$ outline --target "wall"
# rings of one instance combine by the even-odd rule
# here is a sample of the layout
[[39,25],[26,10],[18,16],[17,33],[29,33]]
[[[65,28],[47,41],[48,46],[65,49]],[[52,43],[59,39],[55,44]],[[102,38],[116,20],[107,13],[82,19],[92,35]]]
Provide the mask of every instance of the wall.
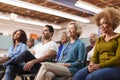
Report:
[[15,30],[20,29],[22,29],[27,33],[28,37],[30,33],[34,33],[40,35],[40,34],[42,27],[41,26],[37,26],[28,24],[24,24],[12,21],[8,20],[10,21],[5,20],[1,20],[0,18],[0,32],[4,33],[4,35],[11,35]]
[[[9,48],[12,44],[12,36],[6,36],[0,35],[0,50],[5,49],[5,50],[9,49]],[[35,40],[35,44],[36,44],[40,41]]]
[[11,36],[4,36],[0,35],[0,49],[8,49],[12,43],[12,40]]

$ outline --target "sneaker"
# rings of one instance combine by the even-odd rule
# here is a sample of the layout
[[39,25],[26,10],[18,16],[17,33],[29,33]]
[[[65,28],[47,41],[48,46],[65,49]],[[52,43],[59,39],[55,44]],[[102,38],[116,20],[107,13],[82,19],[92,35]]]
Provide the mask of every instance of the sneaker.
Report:
[[3,65],[1,63],[0,65],[0,71],[4,71],[5,69]]

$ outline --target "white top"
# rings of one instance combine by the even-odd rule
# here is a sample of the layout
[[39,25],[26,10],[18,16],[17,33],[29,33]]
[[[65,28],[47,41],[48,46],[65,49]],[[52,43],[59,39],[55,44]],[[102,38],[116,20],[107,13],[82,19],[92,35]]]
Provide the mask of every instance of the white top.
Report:
[[31,53],[32,53],[34,46],[28,49]]
[[87,61],[91,61],[90,60],[93,55],[94,51],[94,46],[87,54]]
[[51,49],[52,50],[56,51],[57,54],[58,48],[58,47],[56,43],[57,42],[51,41],[47,42],[49,43],[43,44],[43,42],[39,43],[34,46],[33,51],[35,51],[35,55],[33,55],[37,58],[41,57],[42,55],[43,57],[43,53],[44,54],[49,50]]

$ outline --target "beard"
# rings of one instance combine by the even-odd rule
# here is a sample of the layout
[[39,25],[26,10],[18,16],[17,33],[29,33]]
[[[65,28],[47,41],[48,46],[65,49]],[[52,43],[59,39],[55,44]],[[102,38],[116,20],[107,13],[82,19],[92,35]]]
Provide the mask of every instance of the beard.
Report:
[[47,40],[51,37],[48,36],[43,36],[42,39],[45,40],[43,39]]

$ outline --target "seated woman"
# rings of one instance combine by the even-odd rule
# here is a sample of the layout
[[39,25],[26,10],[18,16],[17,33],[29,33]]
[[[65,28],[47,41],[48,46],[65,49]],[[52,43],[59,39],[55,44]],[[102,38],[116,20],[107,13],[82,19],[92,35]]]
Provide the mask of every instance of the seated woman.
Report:
[[61,38],[60,42],[59,43],[59,48],[57,54],[56,58],[57,56],[57,59],[58,61],[61,54],[61,52],[64,47],[68,42],[69,41],[69,37],[68,37],[66,32],[63,32]]
[[[13,42],[13,44],[12,44],[4,58],[1,60],[0,59],[0,63],[4,64],[8,62],[7,61],[11,60],[12,59],[21,54],[23,53],[21,52],[25,52],[23,51],[27,50],[26,41],[27,41],[27,37],[25,31],[21,30],[23,29],[19,29],[13,32],[13,38],[12,36]],[[5,80],[10,80],[11,78],[12,77],[8,75],[10,74],[10,75],[14,76],[12,75],[13,69],[11,66],[12,65],[8,65],[5,70],[5,76],[4,74]],[[4,68],[0,67],[0,70],[4,70]]]
[[115,10],[117,9],[111,8],[106,8],[104,9],[103,10],[103,11],[95,15],[94,18],[96,23],[99,27],[101,31],[102,35],[102,36],[99,37],[95,45],[94,53],[89,65],[86,67],[80,70],[75,74],[74,79],[75,80],[117,80],[115,79],[120,80],[120,60],[119,62],[120,58],[120,34],[119,34],[113,31],[117,28],[118,25],[119,27],[120,19],[120,15],[119,11]]
[[58,63],[43,62],[41,68],[40,68],[38,73],[36,77],[36,80],[52,80],[53,77],[58,76],[65,76],[69,77],[73,76],[76,72],[84,66],[83,62],[85,58],[86,52],[85,46],[83,42],[79,39],[79,37],[81,34],[81,28],[78,22],[73,22],[69,23],[67,28],[68,34],[70,38],[70,42],[68,42],[68,43],[62,50],[62,52],[58,61]]

